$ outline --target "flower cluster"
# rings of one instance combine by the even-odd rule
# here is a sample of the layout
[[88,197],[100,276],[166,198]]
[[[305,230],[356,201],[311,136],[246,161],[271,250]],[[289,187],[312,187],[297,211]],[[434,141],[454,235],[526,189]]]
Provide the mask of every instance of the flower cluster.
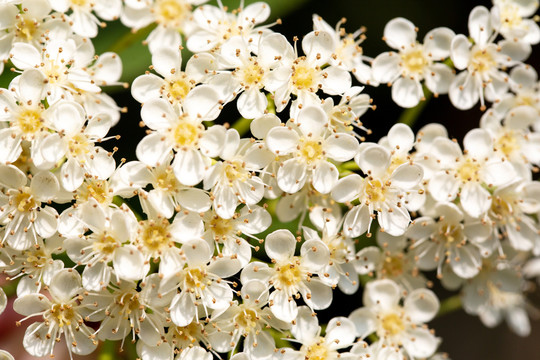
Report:
[[[366,39],[361,29],[349,35],[339,22],[335,28],[314,14],[312,31],[292,43],[271,28],[269,4],[258,2],[229,11],[228,7],[204,4],[204,0],[151,0],[99,1],[16,0],[0,3],[0,65],[11,63],[14,76],[7,88],[0,90],[0,268],[17,286],[13,307],[27,327],[22,345],[33,356],[54,356],[55,344],[64,338],[69,354],[88,355],[106,341],[132,341],[140,359],[196,360],[227,356],[234,360],[307,359],[436,359],[440,339],[425,325],[438,314],[441,304],[428,279],[432,270],[445,288],[461,292],[463,308],[491,327],[505,319],[518,335],[529,334],[527,283],[540,274],[540,184],[534,177],[540,163],[540,87],[535,69],[525,63],[534,44],[540,43],[540,28],[531,18],[538,8],[537,1],[495,0],[492,9],[476,6],[469,15],[469,35],[456,34],[449,28],[432,29],[420,44],[414,24],[403,18],[392,19],[384,28],[384,41],[393,50],[369,59],[359,45]],[[136,161],[118,160],[100,144],[118,137],[111,134],[123,111],[103,89],[121,84],[122,61],[114,52],[96,55],[92,41],[106,21],[117,19],[134,31],[155,24],[146,41],[153,60],[149,71],[133,80],[130,93],[141,105],[141,126],[147,126],[146,136],[135,146]],[[446,94],[456,109],[467,110],[479,104],[484,112],[478,128],[468,131],[460,145],[441,124],[428,124],[415,133],[408,125],[397,123],[376,143],[364,139],[369,132],[359,118],[374,107],[364,89],[381,84],[390,85],[392,98],[402,108],[412,108],[432,95]],[[322,330],[316,311],[331,307],[335,290],[353,296],[362,286],[363,296],[353,312],[332,318]],[[225,118],[225,108],[242,116],[236,123]],[[3,289],[0,293],[0,311],[7,303]]]

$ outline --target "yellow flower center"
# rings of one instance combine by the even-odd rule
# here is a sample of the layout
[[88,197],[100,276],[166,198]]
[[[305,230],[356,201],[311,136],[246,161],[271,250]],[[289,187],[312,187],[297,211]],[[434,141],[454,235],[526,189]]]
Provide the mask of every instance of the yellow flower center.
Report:
[[286,286],[288,287],[293,286],[299,283],[303,280],[305,275],[300,266],[300,262],[298,257],[293,257],[293,261],[289,263],[280,264],[276,266],[275,285],[277,287]]
[[234,228],[233,225],[233,221],[230,219],[224,219],[216,215],[211,219],[209,224],[210,228],[214,235],[217,240],[224,239],[232,233]]
[[44,251],[43,251],[41,247],[36,249],[32,247],[28,250],[24,251],[24,256],[26,256],[26,262],[25,267],[42,268],[47,262],[48,258]]
[[225,166],[224,172],[226,177],[231,184],[236,181],[245,182],[249,177],[249,172],[245,169],[244,165],[241,161],[237,160],[231,161],[226,161]]
[[184,100],[192,88],[192,84],[188,80],[185,74],[181,72],[181,75],[167,83],[166,91],[166,95],[169,99],[171,98],[177,101]]
[[365,193],[367,202],[371,203],[384,202],[385,200],[385,195],[386,189],[383,183],[379,180],[371,180],[373,181],[366,180],[365,185]]
[[76,197],[79,202],[86,202],[91,198],[95,199],[98,203],[103,204],[110,204],[112,201],[112,194],[109,190],[109,185],[107,181],[103,180],[87,180],[83,185],[78,188]]
[[490,71],[491,68],[496,67],[497,64],[488,50],[478,49],[480,50],[475,51],[472,56],[470,61],[471,61],[472,73],[478,72],[481,74],[483,74]]
[[44,130],[42,115],[42,110],[38,108],[39,109],[25,109],[18,114],[17,121],[16,123],[22,132],[27,135],[32,135],[40,131]]
[[30,212],[36,209],[38,205],[34,199],[29,187],[25,187],[15,195],[10,202],[15,206],[19,212],[24,213]]
[[168,191],[173,191],[177,189],[180,185],[173,172],[171,168],[167,168],[162,171],[157,173],[156,174],[156,180],[155,187]]
[[512,154],[513,154],[521,148],[517,138],[518,134],[511,130],[507,131],[495,141],[495,148],[499,150],[504,154],[506,158],[510,158]]
[[239,310],[234,318],[235,326],[237,325],[243,330],[244,334],[248,334],[257,327],[257,322],[259,318],[255,310],[249,308],[244,304],[239,306]]
[[147,252],[160,254],[162,250],[175,246],[169,231],[169,223],[166,218],[160,221],[148,220],[141,221],[138,235],[137,242],[142,245]]
[[399,256],[387,256],[383,262],[382,271],[386,276],[393,277],[397,277],[403,274],[404,270],[404,262],[403,257],[398,255]]
[[264,74],[264,70],[259,66],[257,62],[250,59],[250,64],[244,68],[243,68],[241,76],[242,80],[242,85],[246,88],[255,86],[259,88],[263,86],[262,79]]
[[305,354],[305,360],[326,360],[331,358],[330,355],[331,351],[326,345],[323,337],[319,337],[316,343],[309,345],[303,345],[300,350],[301,352]]
[[92,7],[94,4],[90,2],[92,1],[87,0],[70,0],[71,3],[73,7]]
[[417,47],[413,47],[413,48],[401,54],[402,65],[407,75],[420,75],[423,73],[424,69],[428,64],[428,61],[424,55],[422,48]]
[[[195,321],[184,327],[174,326],[172,330],[173,343],[178,346],[179,345],[186,344],[188,345],[197,342],[197,338],[201,338],[202,332],[202,324]],[[168,329],[171,331],[171,328]]]
[[121,316],[125,319],[129,318],[132,313],[144,310],[144,306],[140,303],[139,298],[139,294],[134,290],[128,290],[123,292],[116,296],[115,301],[116,304],[121,306],[120,312]]
[[88,141],[88,138],[83,133],[79,133],[72,137],[69,141],[69,148],[70,154],[74,157],[81,158],[90,153],[90,147],[92,146],[92,142]]
[[102,234],[93,244],[93,247],[94,251],[107,255],[112,255],[114,251],[118,246],[119,248],[119,244],[116,240],[116,239],[111,236],[106,234]]
[[195,146],[198,142],[199,137],[200,133],[203,129],[201,124],[198,124],[187,121],[181,120],[178,124],[174,130],[173,135],[176,146],[180,148]]
[[382,329],[384,330],[385,334],[390,335],[395,335],[403,331],[405,327],[402,317],[395,313],[389,313],[391,314],[384,315],[381,320]]
[[199,267],[191,268],[188,267],[183,270],[181,275],[182,281],[185,287],[183,290],[193,292],[198,289],[203,290],[205,289],[208,281],[206,278],[207,276],[207,272]]
[[51,314],[59,327],[67,326],[71,325],[74,317],[75,317],[75,313],[71,305],[61,304],[54,304],[51,310]]
[[478,182],[480,179],[480,173],[481,165],[476,161],[472,159],[467,159],[457,168],[457,173],[460,179],[464,182],[473,181]]
[[166,27],[179,28],[187,17],[191,14],[191,5],[183,0],[157,0],[154,6],[153,11],[156,15],[156,22]]
[[293,71],[291,79],[294,88],[292,93],[296,94],[296,90],[309,90],[314,92],[318,90],[318,70],[307,63],[305,58],[300,58],[295,61],[295,65],[293,65]]
[[500,17],[502,21],[501,24],[503,27],[512,28],[519,27],[522,23],[523,19],[519,13],[519,7],[515,5],[506,3],[508,4],[501,4],[500,9]]
[[506,223],[506,220],[514,214],[512,203],[512,199],[508,199],[504,197],[499,196],[495,196],[492,198],[492,202],[490,210],[490,215],[498,220],[503,223]]
[[323,157],[323,149],[322,142],[317,140],[308,140],[302,137],[300,147],[300,152],[299,152],[301,156],[307,164],[311,164],[319,160]]
[[460,242],[464,239],[463,230],[462,226],[460,224],[456,225],[452,224],[443,224],[439,231],[439,238],[446,242],[447,245],[451,245],[455,243]]
[[40,23],[33,19],[29,17],[26,13],[23,13],[18,15],[17,21],[15,25],[15,37],[22,40],[22,41],[29,42],[33,40],[36,37]]

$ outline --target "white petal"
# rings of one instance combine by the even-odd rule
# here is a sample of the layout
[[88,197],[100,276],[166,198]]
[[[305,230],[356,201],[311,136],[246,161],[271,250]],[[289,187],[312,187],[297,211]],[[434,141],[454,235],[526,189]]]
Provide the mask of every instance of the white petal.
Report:
[[423,171],[421,167],[417,165],[413,164],[406,163],[401,165],[394,170],[391,177],[392,185],[396,186],[402,189],[411,189],[417,185],[422,181],[423,177]]
[[170,313],[171,318],[174,324],[178,326],[186,326],[190,324],[193,320],[195,316],[196,310],[191,297],[188,292],[182,292],[176,295],[174,299],[172,300],[170,308],[171,312]]
[[184,102],[184,110],[192,119],[213,120],[217,118],[220,113],[220,100],[221,100],[217,91],[206,85],[202,85],[196,87],[188,93]]
[[253,119],[257,117],[263,116],[268,104],[268,101],[264,93],[255,87],[248,89],[240,95],[237,102],[237,106],[240,113],[244,118],[249,119]]
[[431,54],[433,60],[439,60],[444,59],[448,57],[450,52],[451,43],[456,34],[450,29],[445,27],[440,27],[430,30],[426,35],[424,39],[424,49],[426,53]]
[[286,261],[293,257],[295,252],[296,244],[296,239],[292,233],[288,230],[276,230],[267,236],[265,242],[265,251],[270,259],[274,259],[278,261]]
[[418,324],[431,321],[437,313],[440,305],[437,297],[431,290],[425,289],[415,289],[406,298],[404,302],[404,308],[407,315],[413,323]]
[[279,167],[277,175],[277,181],[280,188],[284,191],[292,194],[298,192],[304,185],[307,177],[307,173],[306,164],[303,163],[294,158],[287,160]]
[[23,343],[24,348],[30,355],[38,357],[42,357],[53,354],[53,350],[55,343],[54,339],[48,339],[47,336],[49,327],[42,322],[37,322],[32,324],[26,329],[24,338]]
[[401,50],[404,47],[409,47],[416,42],[416,33],[414,24],[407,19],[398,17],[393,19],[387,23],[384,29],[384,39],[389,46],[395,49]]
[[145,74],[137,77],[133,82],[131,88],[131,94],[137,101],[141,103],[145,103],[152,99],[156,99],[160,97],[160,89],[164,80],[153,74]]
[[356,158],[358,164],[360,168],[364,173],[369,174],[376,178],[383,176],[387,169],[390,164],[390,152],[382,146],[375,144],[369,146],[359,153],[359,154]]
[[342,203],[353,200],[359,196],[359,193],[363,180],[358,174],[351,174],[339,180],[332,190],[332,198],[337,201]]
[[468,132],[465,136],[463,140],[464,148],[468,151],[468,155],[474,158],[478,159],[482,159],[488,157],[492,153],[493,147],[492,139],[488,131],[481,129],[477,128]]
[[377,56],[373,61],[372,66],[372,70],[373,76],[376,81],[380,83],[391,83],[395,81],[400,75],[400,56],[395,53],[390,52],[386,52]]
[[325,152],[328,157],[334,160],[342,162],[347,161],[354,157],[358,150],[358,142],[354,136],[347,134],[343,133],[339,133],[328,137],[324,143]]
[[432,92],[436,94],[447,94],[449,90],[450,85],[454,79],[455,76],[451,68],[444,64],[440,63],[434,63],[427,68],[427,72],[425,75],[425,84],[428,89]]
[[267,134],[266,141],[269,150],[279,155],[285,155],[295,151],[298,145],[299,141],[299,137],[297,133],[291,129],[284,127],[277,126],[269,130]]
[[335,317],[329,321],[326,329],[326,333],[325,340],[327,344],[331,344],[330,348],[336,349],[350,346],[354,341],[356,337],[354,332],[356,331],[354,322],[344,317]]
[[125,280],[138,280],[143,278],[149,270],[149,264],[145,264],[144,256],[135,246],[127,245],[118,249],[114,252],[113,263],[116,275]]
[[323,73],[323,77],[321,81],[322,86],[322,90],[327,94],[332,95],[337,95],[342,94],[350,88],[352,84],[351,76],[349,72],[341,67],[334,66],[330,66],[325,68]]
[[276,318],[286,322],[291,322],[297,317],[298,311],[297,305],[294,299],[289,299],[289,298],[285,291],[275,291],[270,295],[269,302],[271,304],[270,309]]
[[317,272],[319,271],[330,262],[330,255],[328,247],[320,240],[316,239],[312,239],[304,242],[301,248],[302,264],[308,268],[310,272]]
[[63,269],[53,277],[49,286],[49,290],[51,294],[56,301],[67,302],[71,300],[75,295],[81,291],[81,287],[82,283],[81,277],[78,272],[74,271],[71,269]]
[[343,230],[346,236],[353,238],[359,236],[363,234],[367,231],[369,226],[371,222],[371,215],[368,207],[362,204],[355,207],[348,212],[345,217],[343,225]]
[[471,12],[469,16],[468,24],[469,32],[470,36],[475,40],[475,43],[483,45],[486,44],[493,31],[491,23],[491,16],[489,10],[483,6],[476,6]]
[[316,190],[322,194],[326,194],[330,193],[337,182],[339,174],[337,169],[334,164],[326,161],[320,161],[317,165],[313,171],[312,178],[312,182],[313,186]]
[[466,68],[469,63],[470,55],[471,57],[470,50],[471,44],[465,36],[460,34],[455,37],[452,41],[451,46],[451,58],[454,64],[457,69],[462,70]]
[[308,63],[312,64],[321,65],[327,62],[330,56],[335,49],[335,45],[333,37],[329,33],[322,31],[312,31],[305,36],[302,41],[302,49],[306,55]]
[[401,292],[399,286],[391,280],[385,279],[381,280],[375,280],[367,283],[363,298],[364,306],[371,307],[379,306],[383,309],[391,309],[397,305],[401,297]]
[[406,108],[411,108],[417,105],[424,96],[421,84],[418,80],[412,79],[408,77],[400,77],[392,86],[392,99],[400,106]]
[[304,300],[306,304],[315,310],[320,310],[328,308],[331,305],[333,296],[332,289],[329,285],[325,284],[317,278],[312,278],[310,282],[306,283],[307,287],[309,288],[310,298],[306,295],[304,295]]
[[370,334],[376,331],[379,320],[377,319],[375,314],[367,307],[363,307],[355,310],[349,315],[349,319],[354,323],[356,331],[355,335],[360,338],[365,338]]
[[304,135],[310,136],[317,137],[323,132],[324,126],[328,123],[328,119],[327,115],[324,111],[320,106],[306,106],[299,112],[297,121],[297,125]]
[[402,150],[408,150],[413,147],[415,138],[414,134],[409,126],[405,124],[399,123],[392,126],[388,133],[388,138],[389,144],[392,148],[396,148]]
[[426,358],[434,354],[440,342],[429,329],[425,328],[418,327],[413,329],[408,329],[402,339],[403,345],[408,353],[415,358]]

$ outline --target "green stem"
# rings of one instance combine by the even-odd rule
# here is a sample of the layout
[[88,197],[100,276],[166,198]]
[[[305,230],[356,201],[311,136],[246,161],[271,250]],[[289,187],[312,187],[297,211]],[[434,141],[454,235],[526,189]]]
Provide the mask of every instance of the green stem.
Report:
[[250,131],[250,125],[252,120],[251,119],[247,119],[242,117],[243,118],[238,119],[232,126],[233,129],[236,129],[241,137],[243,136]]
[[437,317],[440,317],[456,311],[461,309],[462,307],[461,299],[460,295],[454,295],[442,301],[441,304]]
[[144,38],[146,38],[155,27],[155,23],[146,27],[135,32],[128,32],[124,35],[109,48],[108,51],[113,52],[119,54],[131,46],[138,41],[140,41]]
[[113,360],[117,358],[116,355],[116,347],[117,343],[109,340],[107,340],[102,344],[100,352],[98,356],[98,360]]
[[425,100],[421,101],[416,107],[410,108],[403,111],[398,120],[399,123],[403,123],[409,126],[409,127],[413,127],[422,112],[426,106],[433,95],[426,87],[422,87],[425,95]]

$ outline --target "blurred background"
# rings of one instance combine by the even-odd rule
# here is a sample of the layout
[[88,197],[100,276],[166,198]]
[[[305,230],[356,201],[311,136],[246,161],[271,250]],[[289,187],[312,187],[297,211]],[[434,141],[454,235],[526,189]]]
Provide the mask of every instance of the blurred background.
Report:
[[[367,28],[366,39],[362,44],[364,54],[373,58],[382,52],[390,50],[382,40],[383,28],[388,21],[398,16],[407,18],[419,28],[418,39],[422,40],[424,35],[431,29],[441,26],[450,27],[454,32],[467,34],[467,18],[472,8],[478,5],[491,6],[490,1],[456,0],[449,1],[423,0],[269,0],[273,15],[269,22],[281,18],[283,24],[275,26],[273,30],[284,33],[291,42],[294,36],[301,37],[312,30],[312,14],[317,13],[333,27],[343,17],[348,18],[344,26],[349,33],[363,26]],[[448,353],[451,359],[460,360],[488,359],[493,360],[513,359],[528,360],[540,359],[540,321],[532,319],[532,334],[527,338],[521,338],[511,333],[506,325],[502,324],[494,329],[486,329],[479,320],[460,311],[438,318],[429,324],[442,339],[440,350]],[[96,54],[111,50],[120,54],[124,64],[124,81],[129,82],[149,68],[150,58],[148,51],[141,43],[150,30],[140,30],[135,37],[118,22],[108,24],[95,41]],[[433,121],[446,125],[450,136],[461,140],[467,131],[477,126],[482,113],[477,105],[473,110],[463,112],[452,107],[447,96],[442,96],[430,100],[414,127],[415,132],[422,126]],[[107,90],[115,99],[120,106],[129,109],[117,126],[112,131],[112,135],[120,134],[122,138],[118,141],[110,141],[102,145],[108,148],[119,147],[116,158],[135,159],[135,146],[145,134],[145,129],[138,126],[140,104],[131,98],[130,92],[119,86]],[[373,129],[373,133],[367,140],[378,141],[398,119],[402,110],[391,101],[390,88],[381,86],[377,88],[367,87],[363,91],[372,97],[377,109],[366,113],[361,119],[367,128]],[[16,330],[14,326],[16,315],[9,313],[10,304],[6,312],[0,318],[0,348],[12,352],[17,360],[34,359],[26,354],[22,348],[22,337],[28,322]],[[334,304],[330,309],[320,312],[322,323],[335,316],[345,316],[361,305],[361,292],[351,296],[342,295],[336,289]],[[228,104],[224,110],[225,121],[233,122],[239,117],[234,104]],[[539,50],[535,48],[528,62],[538,70],[540,66]],[[539,313],[540,297],[531,299],[531,308],[537,309],[531,313]],[[67,348],[59,344],[56,359],[68,359],[67,353],[60,353]],[[236,9],[241,0],[223,0],[223,4]],[[0,79],[0,85],[5,88],[12,74],[4,74]],[[134,359],[134,354],[125,353],[117,358]],[[453,294],[442,292],[441,300]],[[183,52],[184,64],[189,56],[187,52]],[[99,358],[96,353],[86,359]],[[436,286],[435,290],[439,294],[440,287]],[[112,358],[102,358],[99,360],[112,360]],[[253,2],[246,0],[245,4]]]

